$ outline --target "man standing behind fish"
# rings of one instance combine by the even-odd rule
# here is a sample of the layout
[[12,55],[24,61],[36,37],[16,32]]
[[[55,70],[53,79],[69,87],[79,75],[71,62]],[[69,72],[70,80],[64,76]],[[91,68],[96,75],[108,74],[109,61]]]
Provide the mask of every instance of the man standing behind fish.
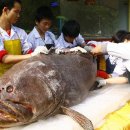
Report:
[[[0,76],[10,68],[13,64],[10,63],[15,63],[22,60],[29,58],[38,54],[43,50],[36,49],[32,54],[32,50],[29,49],[29,43],[27,43],[26,38],[27,38],[27,34],[26,33],[23,29],[13,26],[18,20],[20,16],[21,8],[21,1],[19,0],[2,0],[4,1],[0,1],[0,63]],[[27,55],[22,55],[22,54],[26,54]]]

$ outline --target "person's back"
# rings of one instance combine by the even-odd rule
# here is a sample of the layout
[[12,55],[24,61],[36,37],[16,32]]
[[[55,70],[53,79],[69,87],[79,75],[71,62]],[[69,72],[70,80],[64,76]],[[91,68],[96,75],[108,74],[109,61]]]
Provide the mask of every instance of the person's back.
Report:
[[[130,65],[128,61],[129,60],[123,60],[122,58],[118,58],[120,59],[116,61],[116,66],[113,73],[117,73],[119,76],[124,74],[126,72],[126,68],[129,72],[130,70]],[[126,44],[130,44],[130,32],[129,34],[128,32],[126,36],[124,36],[124,42],[122,43]]]
[[[116,73],[115,75],[113,72],[115,68],[118,63],[122,62],[122,59],[118,57],[110,55],[109,56],[109,57],[106,61],[107,65],[106,63],[107,67],[105,68],[107,68],[106,72],[107,70],[107,73],[112,74],[110,75],[114,77],[114,75],[118,76],[119,74],[120,76],[120,72]],[[124,39],[129,39],[125,37],[129,34],[128,31],[123,30],[119,30],[114,36],[113,34],[111,41],[118,44],[121,43],[122,43],[126,40]]]

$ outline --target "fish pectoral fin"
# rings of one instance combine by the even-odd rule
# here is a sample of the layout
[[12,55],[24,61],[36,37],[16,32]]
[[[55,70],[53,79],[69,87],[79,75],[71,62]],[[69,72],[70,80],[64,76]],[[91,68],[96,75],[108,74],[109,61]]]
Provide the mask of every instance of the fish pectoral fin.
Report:
[[82,126],[84,130],[94,130],[92,122],[86,117],[78,112],[69,108],[67,108],[63,106],[61,106],[61,111],[62,109],[63,114],[65,114],[71,117],[76,121]]

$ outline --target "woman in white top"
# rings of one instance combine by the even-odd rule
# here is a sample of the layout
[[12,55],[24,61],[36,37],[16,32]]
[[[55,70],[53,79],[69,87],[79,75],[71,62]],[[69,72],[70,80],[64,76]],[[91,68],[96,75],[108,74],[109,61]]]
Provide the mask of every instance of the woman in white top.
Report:
[[55,35],[52,32],[48,31],[50,28],[52,24],[53,16],[51,9],[47,6],[43,6],[39,7],[36,11],[35,22],[36,25],[33,30],[29,33],[27,41],[32,44],[30,44],[30,48],[32,49],[32,51],[38,46],[46,46],[47,48],[51,48],[49,47],[54,46],[55,39]]

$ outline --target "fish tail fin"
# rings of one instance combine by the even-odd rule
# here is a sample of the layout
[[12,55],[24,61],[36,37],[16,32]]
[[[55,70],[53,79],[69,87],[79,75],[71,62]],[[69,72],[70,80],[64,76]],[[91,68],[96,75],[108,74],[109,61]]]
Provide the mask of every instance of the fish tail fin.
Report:
[[82,126],[84,130],[94,130],[92,123],[88,118],[76,111],[69,108],[68,108],[61,106],[62,113],[67,115],[71,117]]

